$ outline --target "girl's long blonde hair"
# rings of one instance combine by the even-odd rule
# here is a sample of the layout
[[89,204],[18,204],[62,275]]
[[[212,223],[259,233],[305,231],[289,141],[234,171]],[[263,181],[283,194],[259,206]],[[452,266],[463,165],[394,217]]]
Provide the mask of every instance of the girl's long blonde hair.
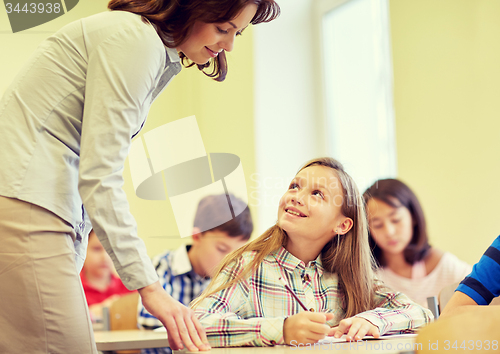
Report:
[[[342,303],[346,318],[374,308],[375,304],[374,298],[375,288],[373,272],[374,262],[369,247],[366,216],[364,206],[364,201],[353,180],[344,170],[342,164],[332,158],[325,157],[312,160],[306,163],[298,172],[312,166],[323,166],[331,168],[335,171],[342,185],[343,195],[343,201],[341,209],[343,215],[353,220],[353,226],[348,233],[334,237],[325,245],[321,252],[322,264],[326,271],[337,274],[339,289],[344,299]],[[257,269],[265,257],[280,248],[286,246],[287,234],[280,226],[274,225],[253,241],[228,255],[222,262],[214,278],[218,276],[225,267],[239,259],[245,252],[256,251],[255,258],[247,265],[243,269],[238,276],[214,289],[214,281],[212,281],[205,291],[192,303],[192,307],[196,307],[205,298],[224,289],[231,287],[242,279],[251,271]]]

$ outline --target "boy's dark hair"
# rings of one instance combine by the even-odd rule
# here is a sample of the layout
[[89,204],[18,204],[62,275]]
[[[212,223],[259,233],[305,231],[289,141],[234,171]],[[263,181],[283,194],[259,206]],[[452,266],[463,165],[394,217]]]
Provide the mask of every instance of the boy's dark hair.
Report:
[[[213,231],[218,231],[226,233],[232,237],[236,237],[242,235],[244,240],[248,240],[253,230],[253,224],[250,211],[246,203],[240,199],[231,194],[222,194],[220,195],[210,195],[200,200],[196,213],[193,226],[199,228],[202,232]],[[237,216],[226,222],[228,205],[233,216],[239,212]],[[219,226],[212,227],[214,224]]]
[[[370,187],[366,190],[363,196],[366,203],[373,198],[377,199],[395,208],[404,207],[408,209],[411,215],[413,224],[413,231],[411,241],[404,251],[404,255],[406,262],[412,265],[426,257],[431,247],[428,240],[425,217],[421,206],[415,194],[406,184],[399,180],[395,179],[384,179],[377,181]],[[381,262],[381,256],[382,252],[373,239],[369,232],[369,241],[374,257],[379,265],[385,266]]]

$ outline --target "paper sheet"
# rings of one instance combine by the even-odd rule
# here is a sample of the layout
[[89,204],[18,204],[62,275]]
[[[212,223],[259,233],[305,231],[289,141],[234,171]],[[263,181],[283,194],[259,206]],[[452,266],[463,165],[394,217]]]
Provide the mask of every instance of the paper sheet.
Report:
[[[415,333],[411,333],[409,334],[403,334],[385,335],[381,336],[378,338],[376,338],[370,335],[363,337],[362,341],[369,340],[386,340],[391,339],[406,338],[410,338],[415,337],[418,335]],[[343,336],[339,338],[331,337],[327,337],[322,340],[319,341],[319,343],[329,343],[346,342],[346,337],[344,334]]]

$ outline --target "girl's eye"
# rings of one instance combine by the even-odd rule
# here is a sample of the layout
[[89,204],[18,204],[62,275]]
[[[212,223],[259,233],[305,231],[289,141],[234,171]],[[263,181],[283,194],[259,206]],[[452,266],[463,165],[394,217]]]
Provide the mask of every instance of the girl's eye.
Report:
[[229,32],[226,30],[224,30],[219,27],[217,27],[218,32],[223,34],[227,34]]
[[393,219],[392,222],[395,223],[399,223],[401,219]]
[[374,229],[378,229],[382,228],[382,225],[380,224],[373,224],[371,227]]
[[291,183],[289,187],[289,189],[294,189],[298,188],[298,184],[296,183]]
[[323,193],[321,191],[317,190],[313,192],[313,195],[316,195],[322,198],[324,197]]

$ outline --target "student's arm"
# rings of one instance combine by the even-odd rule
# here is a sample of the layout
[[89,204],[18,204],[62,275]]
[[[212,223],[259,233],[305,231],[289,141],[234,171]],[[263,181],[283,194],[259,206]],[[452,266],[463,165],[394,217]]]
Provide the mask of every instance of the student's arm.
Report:
[[455,291],[455,292],[441,313],[440,318],[444,318],[461,313],[470,311],[478,308],[477,304],[472,298],[465,294],[459,291]]
[[[283,325],[286,317],[268,318],[252,316],[256,311],[248,307],[251,302],[249,296],[249,279],[247,278],[232,286],[209,296],[195,307],[195,312],[206,331],[207,337],[211,346],[216,347],[241,346],[271,346],[275,344],[284,344],[283,333]],[[215,288],[230,281],[234,277],[238,275],[245,261],[241,259],[233,263],[221,272],[217,278],[213,280]]]
[[[479,261],[474,265],[471,273],[459,284],[455,293],[460,292],[467,296],[477,305],[488,305],[496,297],[500,295],[500,235],[485,252]],[[471,305],[470,300],[458,294],[454,302],[454,306],[460,306],[460,304]]]
[[401,333],[414,330],[429,323],[433,320],[433,314],[427,309],[410,300],[407,296],[401,293],[391,291],[386,288],[382,288],[376,291],[376,296],[377,308],[372,310],[363,312],[354,317],[364,318],[379,328],[380,335],[389,334]]

